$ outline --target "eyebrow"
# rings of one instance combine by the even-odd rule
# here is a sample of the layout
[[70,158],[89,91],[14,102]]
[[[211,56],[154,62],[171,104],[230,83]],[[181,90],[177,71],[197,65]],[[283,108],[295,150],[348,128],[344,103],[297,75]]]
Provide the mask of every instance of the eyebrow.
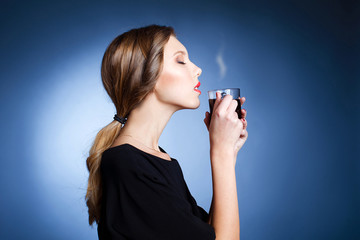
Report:
[[179,53],[181,53],[185,55],[186,55],[188,54],[184,51],[180,50],[176,52],[172,55],[174,56]]

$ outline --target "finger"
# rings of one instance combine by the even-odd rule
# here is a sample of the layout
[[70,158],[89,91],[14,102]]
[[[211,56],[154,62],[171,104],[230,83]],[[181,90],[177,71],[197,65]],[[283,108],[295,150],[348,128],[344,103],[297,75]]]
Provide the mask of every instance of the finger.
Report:
[[246,141],[248,137],[248,132],[249,131],[245,130],[244,138],[242,138]]
[[206,111],[205,116],[204,122],[208,130],[209,130],[210,115],[210,114],[211,113],[207,112]]
[[246,129],[247,127],[247,123],[246,119],[243,118],[241,119],[243,123],[243,129]]
[[245,97],[239,97],[241,105],[242,106],[246,100]]
[[242,130],[240,137],[241,140],[246,140],[248,136],[248,133],[246,129]]
[[212,112],[216,112],[215,111],[217,108],[221,100],[221,93],[220,92],[216,92],[216,99],[214,103]]
[[227,107],[227,112],[231,113],[235,112],[236,108],[237,108],[238,102],[236,100],[232,100],[228,108]]
[[232,114],[232,117],[235,121],[235,119],[238,120],[239,120],[238,117],[238,115],[236,111],[232,111],[234,112],[230,112],[229,114]]
[[239,146],[241,148],[246,141],[248,137],[248,131],[246,130],[244,130],[236,142],[236,146]]
[[245,109],[241,109],[241,114],[242,118],[246,118],[247,112]]
[[233,99],[232,95],[228,95],[230,94],[227,95],[222,99],[217,108],[218,108],[217,112],[226,112],[230,104]]

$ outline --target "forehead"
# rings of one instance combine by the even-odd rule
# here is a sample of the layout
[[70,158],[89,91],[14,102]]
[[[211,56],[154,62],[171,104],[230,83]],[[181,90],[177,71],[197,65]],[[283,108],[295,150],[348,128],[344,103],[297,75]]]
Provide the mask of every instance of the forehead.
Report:
[[165,56],[170,58],[171,57],[177,52],[179,51],[183,51],[183,52],[187,53],[187,51],[183,44],[175,37],[171,35],[166,45],[165,44],[164,53]]

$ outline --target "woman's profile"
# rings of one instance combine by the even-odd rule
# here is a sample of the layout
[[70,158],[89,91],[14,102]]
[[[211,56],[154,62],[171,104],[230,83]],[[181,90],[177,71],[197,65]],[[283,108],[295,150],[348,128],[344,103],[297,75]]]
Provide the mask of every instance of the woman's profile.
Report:
[[[235,166],[238,152],[248,138],[246,116],[246,110],[242,110],[243,119],[239,119],[235,110],[238,103],[229,94],[223,98],[217,93],[211,120],[208,112],[206,112],[204,122],[209,132],[213,195],[209,213],[197,204],[186,184],[179,162],[157,144],[163,130],[173,114],[180,109],[197,109],[200,104],[199,96],[201,92],[197,89],[200,85],[198,78],[201,74],[201,69],[190,61],[187,50],[176,37],[173,27],[154,25],[132,29],[118,36],[109,44],[102,59],[101,70],[102,82],[116,109],[114,120],[100,130],[96,136],[86,161],[89,172],[88,186],[86,195],[89,217],[89,224],[97,223],[99,239],[124,239],[189,240],[222,239],[227,240],[240,238],[240,229],[235,170]],[[245,101],[245,97],[239,99],[242,105]]]

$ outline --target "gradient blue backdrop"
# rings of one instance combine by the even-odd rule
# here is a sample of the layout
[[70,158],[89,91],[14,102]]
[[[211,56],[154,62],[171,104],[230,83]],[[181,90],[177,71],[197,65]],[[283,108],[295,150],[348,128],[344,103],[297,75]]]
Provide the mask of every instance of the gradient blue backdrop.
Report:
[[[100,75],[100,63],[105,49],[112,39],[131,28],[154,23],[173,26],[180,41],[185,45],[192,61],[202,68],[200,106],[197,110],[183,110],[174,114],[160,139],[160,146],[180,162],[188,185],[199,205],[209,210],[212,193],[208,135],[203,119],[208,108],[207,90],[226,87],[241,87],[241,93],[247,100],[243,107],[247,109],[249,139],[239,153],[236,167],[242,240],[299,239],[359,239],[359,126],[359,69],[358,47],[359,21],[354,17],[359,15],[359,5],[352,1],[167,1],[80,1],[2,1],[0,5],[1,31],[0,46],[1,106],[0,239],[97,239],[96,229],[88,226],[87,210],[84,199],[88,174],[85,164],[88,151],[97,132],[112,120],[115,110],[102,85]],[[216,61],[222,57],[227,71],[223,73]]]

